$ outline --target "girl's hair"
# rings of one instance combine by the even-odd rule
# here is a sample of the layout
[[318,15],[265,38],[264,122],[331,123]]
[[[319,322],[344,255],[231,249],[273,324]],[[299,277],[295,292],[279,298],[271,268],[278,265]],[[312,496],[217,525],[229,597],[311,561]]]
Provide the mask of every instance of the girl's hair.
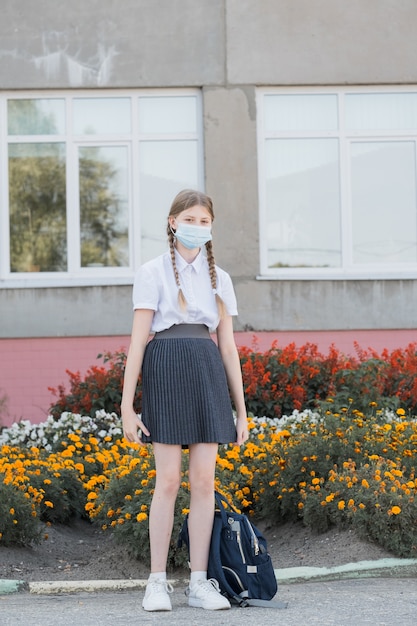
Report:
[[[213,203],[211,198],[202,192],[187,189],[179,192],[172,202],[171,208],[168,217],[177,217],[185,210],[198,205],[207,209],[213,222],[214,219]],[[226,317],[227,313],[226,307],[223,301],[217,292],[217,279],[214,256],[212,246],[212,240],[205,244],[209,269],[211,284],[215,298],[220,318]],[[172,264],[175,278],[178,289],[178,299],[181,310],[186,310],[187,304],[184,294],[181,288],[180,281],[175,259],[175,249],[174,245],[175,239],[175,235],[172,230],[168,219],[167,232]]]

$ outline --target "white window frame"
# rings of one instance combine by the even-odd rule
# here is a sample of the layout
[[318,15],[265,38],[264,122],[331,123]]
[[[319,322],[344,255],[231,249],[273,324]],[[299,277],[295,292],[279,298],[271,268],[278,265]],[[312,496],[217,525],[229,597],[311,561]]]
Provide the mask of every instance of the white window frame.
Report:
[[[256,279],[263,280],[280,279],[289,280],[317,280],[348,279],[360,280],[383,279],[410,279],[417,278],[417,262],[412,264],[399,263],[391,269],[375,265],[356,267],[352,264],[351,254],[352,244],[352,233],[349,154],[348,145],[351,140],[358,139],[381,141],[389,139],[395,141],[402,140],[415,141],[417,150],[417,130],[411,131],[347,131],[345,127],[344,94],[417,93],[417,85],[403,86],[393,85],[389,86],[366,86],[344,87],[340,86],[324,87],[309,87],[257,88],[257,131],[258,165],[259,231],[260,251],[260,274]],[[339,159],[341,238],[342,266],[333,268],[269,268],[267,260],[267,240],[266,236],[268,227],[266,210],[265,145],[266,140],[275,138],[334,138],[338,139],[340,148]],[[339,129],[335,131],[299,132],[266,132],[264,121],[264,98],[271,95],[337,95],[338,107]]]
[[[168,141],[195,140],[197,144],[198,189],[204,190],[204,161],[202,95],[200,89],[190,88],[175,89],[54,90],[42,91],[0,91],[0,288],[19,288],[131,284],[136,270],[143,261],[141,257],[141,227],[140,220],[141,210],[139,196],[139,145],[141,141]],[[40,140],[47,142],[63,142],[66,148],[67,213],[68,268],[66,272],[10,272],[10,257],[9,253],[10,239],[8,176],[8,143],[35,143]],[[129,256],[130,262],[128,267],[81,268],[74,262],[74,258],[79,258],[80,245],[79,230],[78,171],[76,167],[78,147],[83,145],[90,146],[128,146],[129,159]],[[131,133],[123,135],[76,135],[71,132],[72,124],[72,101],[79,98],[131,98]],[[62,135],[53,135],[9,136],[7,129],[7,100],[12,99],[52,99],[57,98],[66,100],[66,132]],[[139,98],[150,97],[178,97],[191,95],[196,98],[197,132],[178,133],[139,133],[138,116]]]

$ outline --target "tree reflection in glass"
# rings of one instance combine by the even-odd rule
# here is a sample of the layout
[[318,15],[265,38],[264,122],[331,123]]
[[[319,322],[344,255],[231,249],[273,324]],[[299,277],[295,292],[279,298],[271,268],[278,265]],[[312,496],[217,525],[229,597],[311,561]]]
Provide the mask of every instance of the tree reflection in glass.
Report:
[[81,267],[100,267],[129,266],[128,233],[128,215],[127,148],[123,146],[104,146],[102,147],[80,147],[79,153],[80,230],[81,246]]
[[10,263],[12,272],[46,272],[67,271],[66,210],[66,178],[65,145],[61,143],[18,143],[9,145],[9,199],[10,221]]

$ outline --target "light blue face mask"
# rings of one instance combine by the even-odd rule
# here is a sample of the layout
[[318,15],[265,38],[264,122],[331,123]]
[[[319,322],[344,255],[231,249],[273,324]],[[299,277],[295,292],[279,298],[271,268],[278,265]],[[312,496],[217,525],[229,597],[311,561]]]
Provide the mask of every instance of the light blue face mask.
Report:
[[211,227],[192,225],[194,224],[179,223],[174,234],[177,240],[188,249],[192,249],[199,248],[206,244],[207,242],[212,240]]

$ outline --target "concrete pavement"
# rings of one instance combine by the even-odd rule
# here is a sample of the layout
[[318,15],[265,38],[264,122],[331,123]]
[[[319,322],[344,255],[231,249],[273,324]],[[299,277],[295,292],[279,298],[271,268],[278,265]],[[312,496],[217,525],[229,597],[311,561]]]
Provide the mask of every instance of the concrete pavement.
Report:
[[146,581],[77,581],[32,583],[26,584],[22,581],[0,581],[0,626],[41,626],[51,622],[56,626],[136,625],[165,623],[176,626],[224,625],[239,626],[247,621],[264,626],[281,623],[287,626],[366,626],[415,626],[417,622],[417,559],[384,559],[379,561],[360,562],[332,568],[293,568],[276,570],[279,589],[276,599],[287,604],[286,609],[243,608],[234,607],[230,610],[213,612],[188,607],[184,591],[187,581],[174,579],[173,612],[147,613],[140,608]]

